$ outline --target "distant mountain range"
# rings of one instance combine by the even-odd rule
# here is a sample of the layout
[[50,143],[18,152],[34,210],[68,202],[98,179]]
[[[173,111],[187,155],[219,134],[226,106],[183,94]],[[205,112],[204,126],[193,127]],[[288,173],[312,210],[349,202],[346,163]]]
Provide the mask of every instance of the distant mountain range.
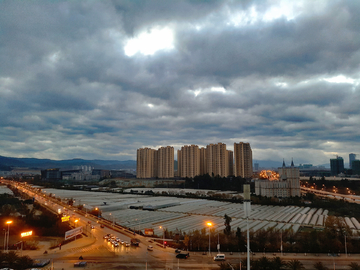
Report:
[[[89,160],[81,159],[59,160],[44,159],[28,158],[16,158],[0,156],[0,170],[10,170],[15,167],[25,167],[35,169],[44,169],[55,168],[70,169],[75,166],[83,166],[81,165],[91,166],[97,169],[136,169],[136,160],[119,161],[117,160]],[[253,162],[259,164],[259,168],[264,169],[262,168],[268,169],[277,168],[282,166],[282,161],[264,160],[254,160]],[[329,164],[321,164],[319,166],[323,166],[326,168],[330,168]],[[175,159],[174,164],[175,170],[177,170],[177,162]],[[289,166],[290,162],[285,165]]]
[[9,170],[14,167],[25,167],[35,169],[63,168],[70,168],[70,169],[74,166],[83,166],[81,165],[91,166],[97,169],[136,169],[136,161],[134,160],[121,161],[115,160],[86,160],[82,159],[60,160],[43,159],[29,158],[16,158],[0,156],[0,170]]

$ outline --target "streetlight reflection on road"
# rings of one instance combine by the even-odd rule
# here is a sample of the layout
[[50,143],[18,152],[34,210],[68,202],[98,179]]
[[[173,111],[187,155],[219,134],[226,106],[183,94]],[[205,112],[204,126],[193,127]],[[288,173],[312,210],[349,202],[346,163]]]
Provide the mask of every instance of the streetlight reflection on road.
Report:
[[210,229],[212,225],[212,223],[211,222],[207,222],[206,224],[209,228],[209,257],[211,255],[210,240]]

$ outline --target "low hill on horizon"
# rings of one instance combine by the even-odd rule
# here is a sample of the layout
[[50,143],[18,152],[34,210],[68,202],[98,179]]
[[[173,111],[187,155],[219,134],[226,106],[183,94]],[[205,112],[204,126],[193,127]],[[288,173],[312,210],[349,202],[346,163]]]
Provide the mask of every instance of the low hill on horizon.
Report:
[[34,158],[17,158],[0,156],[0,168],[4,168],[4,169],[12,167],[26,167],[34,169],[64,168],[71,168],[74,166],[91,166],[97,169],[136,169],[136,161],[134,160],[121,161],[115,160],[88,160],[76,158],[75,159],[63,160],[40,159]]

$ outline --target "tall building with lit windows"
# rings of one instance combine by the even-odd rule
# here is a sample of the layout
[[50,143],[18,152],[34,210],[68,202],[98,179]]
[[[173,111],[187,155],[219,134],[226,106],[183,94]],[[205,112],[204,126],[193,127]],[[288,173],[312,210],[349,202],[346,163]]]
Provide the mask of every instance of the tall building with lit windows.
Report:
[[210,175],[214,174],[212,175],[216,176],[218,175],[221,177],[227,177],[229,174],[229,163],[228,165],[229,156],[228,152],[226,149],[226,144],[220,143],[216,144],[213,144],[207,145],[206,150],[206,157],[207,173]]
[[235,167],[234,165],[235,173],[235,177],[239,176],[243,178],[251,178],[253,174],[252,159],[252,151],[249,143],[245,143],[241,142],[239,143],[234,143],[234,151]]
[[178,154],[178,176],[183,177],[187,177],[192,178],[198,175],[200,175],[200,150],[198,146],[196,145],[185,145],[177,152]]
[[292,160],[290,167],[286,167],[284,160],[283,162],[283,166],[278,168],[278,175],[275,174],[275,178],[271,178],[263,180],[255,180],[255,194],[259,196],[259,195],[267,197],[277,197],[282,198],[299,196],[301,195],[300,190],[300,179],[299,168],[295,167]]

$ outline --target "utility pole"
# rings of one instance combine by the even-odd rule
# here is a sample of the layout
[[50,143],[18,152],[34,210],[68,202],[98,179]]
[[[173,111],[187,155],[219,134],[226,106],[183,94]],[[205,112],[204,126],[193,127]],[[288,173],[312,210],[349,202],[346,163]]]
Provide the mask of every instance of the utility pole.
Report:
[[247,226],[247,269],[250,269],[250,245],[249,226],[249,218],[251,210],[250,188],[250,186],[249,184],[245,184],[243,185],[243,189],[244,203],[243,201],[244,206],[244,210]]
[[281,248],[280,246],[281,253],[281,257],[283,254],[283,248],[282,235],[282,230],[281,233]]
[[347,246],[346,237],[346,233],[344,234],[345,238],[345,254],[347,258]]

